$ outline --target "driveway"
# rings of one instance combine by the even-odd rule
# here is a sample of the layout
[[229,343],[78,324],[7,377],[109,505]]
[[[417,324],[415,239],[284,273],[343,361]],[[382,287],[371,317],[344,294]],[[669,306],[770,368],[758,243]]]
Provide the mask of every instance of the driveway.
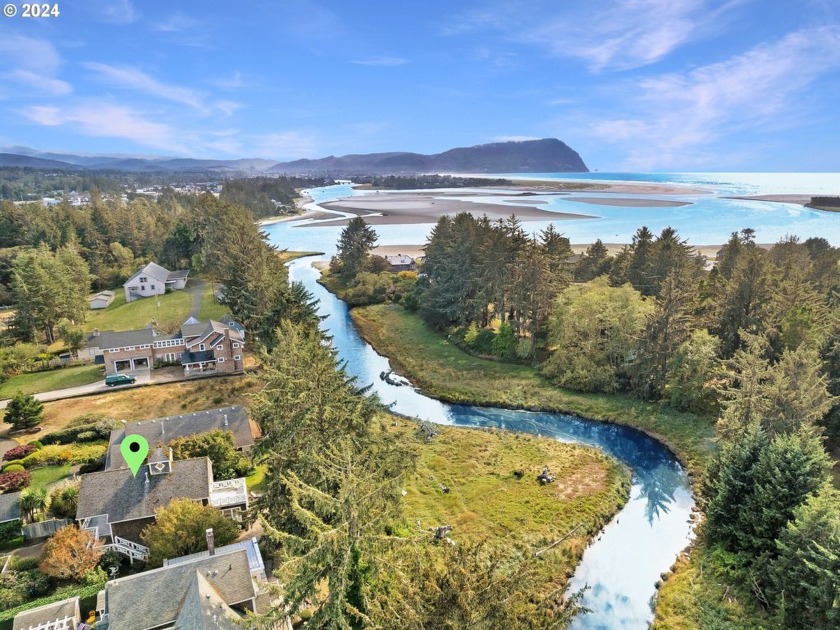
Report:
[[[34,394],[34,397],[41,402],[48,402],[62,399],[116,391],[141,385],[147,385],[151,383],[150,370],[142,370],[135,374],[137,379],[135,385],[112,386],[105,386],[105,379],[86,385]],[[0,403],[0,409],[5,409],[9,401],[3,399]]]
[[190,316],[199,319],[199,314],[203,298],[203,294],[206,284],[204,280],[195,278],[191,280],[186,290],[191,294],[192,302]]

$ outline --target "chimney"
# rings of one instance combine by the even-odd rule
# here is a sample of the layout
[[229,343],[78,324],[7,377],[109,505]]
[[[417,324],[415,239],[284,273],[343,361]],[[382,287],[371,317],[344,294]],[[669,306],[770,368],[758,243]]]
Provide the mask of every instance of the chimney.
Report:
[[228,415],[226,414],[224,414],[224,426],[228,427]]
[[214,537],[214,533],[212,528],[206,528],[206,537],[209,556],[214,556],[215,554]]
[[164,420],[161,420],[161,435],[164,435],[165,433],[165,431]]
[[94,328],[92,337],[98,337],[100,336],[100,332],[98,328]]

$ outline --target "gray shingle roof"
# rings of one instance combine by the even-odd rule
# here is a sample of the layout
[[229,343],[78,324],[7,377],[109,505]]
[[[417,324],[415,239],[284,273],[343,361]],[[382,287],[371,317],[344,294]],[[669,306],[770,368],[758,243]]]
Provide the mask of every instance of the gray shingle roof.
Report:
[[76,520],[108,513],[110,523],[152,517],[156,509],[167,505],[175,498],[189,498],[195,500],[205,500],[209,498],[212,475],[210,459],[204,457],[174,461],[172,473],[149,476],[149,483],[145,482],[146,467],[141,467],[135,479],[128,468],[117,468],[106,471],[81,475]]
[[19,519],[21,515],[19,505],[21,492],[14,492],[12,493],[0,494],[0,523],[17,519]]
[[144,437],[153,450],[158,443],[166,444],[176,438],[195,435],[216,429],[226,430],[233,433],[235,447],[239,449],[250,447],[255,443],[250,420],[244,406],[236,406],[213,409],[187,414],[126,423],[124,427],[111,432],[109,443],[109,450],[106,462],[106,470],[116,467],[126,467],[118,447],[126,435],[138,434]]
[[193,337],[203,335],[207,325],[208,324],[200,322],[193,324],[186,324],[182,325],[181,330],[182,334],[184,338]]
[[[108,582],[106,586],[106,602],[110,628],[122,630],[143,630],[174,622],[185,609],[194,607],[194,602],[185,601],[193,589],[207,593],[207,587],[212,588],[220,600],[231,606],[248,601],[257,595],[249,572],[247,556],[243,549],[233,553],[202,558],[195,561],[161,568]],[[207,585],[197,584],[196,572],[202,576]],[[201,628],[204,626],[182,626],[186,628]],[[189,618],[194,618],[191,611],[186,611]]]
[[197,570],[193,576],[174,626],[179,630],[240,630],[241,626],[236,623],[238,616],[225,602],[207,578]]
[[169,273],[167,281],[173,281],[182,278],[187,278],[190,272],[189,270],[177,270]]
[[18,614],[14,619],[13,626],[13,630],[29,630],[30,627],[34,628],[38,628],[40,624],[45,624],[70,617],[74,618],[76,622],[71,627],[75,628],[76,624],[81,621],[79,607],[79,597],[73,597],[67,599],[24,611]]
[[[254,537],[247,540],[238,541],[234,543],[216,548],[214,553],[219,556],[241,550],[245,550],[248,558],[249,567],[252,574],[259,575],[265,578],[265,565],[258,544],[257,539]],[[209,551],[205,550],[190,555],[164,560],[164,566],[171,566],[187,562],[191,562],[197,559],[209,557]]]
[[104,350],[115,348],[151,344],[155,341],[154,332],[150,327],[145,329],[114,332],[102,332],[95,342],[98,347]]
[[161,282],[165,282],[168,278],[171,272],[159,265],[153,262],[150,262],[129,278],[124,284],[125,286],[140,276],[149,276]]

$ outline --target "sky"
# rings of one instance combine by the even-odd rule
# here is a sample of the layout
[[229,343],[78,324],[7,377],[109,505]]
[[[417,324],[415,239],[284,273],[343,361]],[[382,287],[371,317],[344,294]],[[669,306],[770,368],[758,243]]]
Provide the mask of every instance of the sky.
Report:
[[214,158],[260,157],[279,160],[384,151],[440,152],[449,148],[504,140],[557,137],[579,152],[591,171],[840,171],[840,0],[505,0],[276,0],[58,0],[58,17],[22,18],[18,0],[12,1],[19,15],[0,18],[0,147],[22,145],[45,151]]

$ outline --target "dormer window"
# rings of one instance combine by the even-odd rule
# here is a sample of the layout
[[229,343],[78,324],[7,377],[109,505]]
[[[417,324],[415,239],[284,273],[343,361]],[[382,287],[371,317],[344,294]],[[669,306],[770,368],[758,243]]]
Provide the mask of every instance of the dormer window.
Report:
[[163,462],[159,462],[154,465],[155,470],[159,473],[163,472],[167,468],[167,464]]

